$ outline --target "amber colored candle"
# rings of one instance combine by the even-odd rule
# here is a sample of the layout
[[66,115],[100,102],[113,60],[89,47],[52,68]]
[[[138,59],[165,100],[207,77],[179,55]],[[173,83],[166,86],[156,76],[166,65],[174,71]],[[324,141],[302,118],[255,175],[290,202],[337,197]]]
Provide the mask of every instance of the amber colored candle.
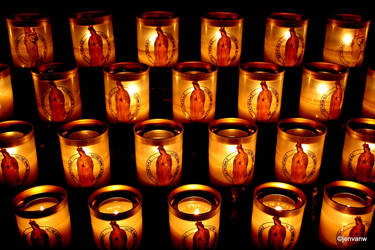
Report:
[[13,114],[14,105],[13,102],[13,93],[11,79],[11,74],[9,65],[0,63],[0,120],[5,120],[10,118]]
[[369,66],[367,72],[364,94],[362,104],[362,114],[364,117],[368,117],[375,118],[375,101],[373,97],[375,96],[375,71],[373,67]]

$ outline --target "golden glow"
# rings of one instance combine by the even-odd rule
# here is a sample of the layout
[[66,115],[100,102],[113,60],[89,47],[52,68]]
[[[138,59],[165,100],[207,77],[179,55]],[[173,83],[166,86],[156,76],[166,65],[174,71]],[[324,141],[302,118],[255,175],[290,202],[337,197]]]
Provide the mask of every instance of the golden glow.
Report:
[[115,209],[114,214],[117,215],[118,213],[117,209],[116,211]]
[[282,210],[282,207],[281,206],[277,206],[276,205],[275,210],[280,211]]
[[317,89],[319,93],[319,94],[323,95],[324,94],[328,91],[328,86],[325,84],[319,84],[317,88]]
[[154,44],[156,39],[158,36],[158,34],[157,33],[153,33],[155,34],[151,35],[149,39],[148,39],[150,43],[150,44]]
[[196,208],[194,212],[194,215],[198,215],[200,213],[199,208]]
[[221,33],[219,30],[215,35],[216,40],[220,39],[222,36],[221,37]]
[[139,92],[139,89],[137,85],[135,84],[130,84],[132,85],[128,85],[127,84],[126,89],[130,96],[134,96],[135,94]]
[[352,40],[353,39],[351,34],[346,34],[343,38],[343,42],[347,45],[351,44]]
[[44,211],[44,207],[42,206],[40,206],[40,211]]
[[291,35],[290,34],[289,30],[285,32],[284,35],[285,40],[286,39],[290,38]]

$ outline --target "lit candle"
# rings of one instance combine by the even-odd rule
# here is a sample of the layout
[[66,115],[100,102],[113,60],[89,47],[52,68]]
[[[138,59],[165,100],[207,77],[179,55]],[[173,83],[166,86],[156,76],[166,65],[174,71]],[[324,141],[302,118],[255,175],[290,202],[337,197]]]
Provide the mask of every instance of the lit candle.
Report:
[[26,190],[16,195],[13,200],[13,206],[15,210],[15,214],[18,227],[21,236],[31,247],[40,248],[61,248],[69,246],[71,239],[71,225],[66,190],[61,187],[49,185],[45,185],[43,186],[37,186]]
[[216,249],[219,233],[221,201],[221,196],[216,190],[207,186],[196,184],[191,184],[178,187],[171,192],[168,197],[169,213],[169,224],[171,241],[173,246],[177,249]]
[[254,191],[251,225],[251,231],[252,243],[258,248],[289,249],[293,249],[296,245],[299,237],[306,201],[306,197],[301,190],[291,185],[279,182],[271,182],[258,185]]
[[58,129],[58,133],[65,176],[66,181],[69,186],[76,187],[98,187],[108,184],[110,180],[110,158],[108,134],[108,125],[104,122],[92,119],[82,119],[69,122],[63,125]]
[[10,118],[13,114],[13,93],[11,79],[10,67],[6,64],[0,64],[0,120],[5,120]]
[[183,136],[183,126],[176,121],[164,119],[152,119],[137,123],[134,127],[135,147],[135,153],[137,174],[138,180],[141,184],[149,186],[170,186],[178,184],[181,178],[182,166]]
[[349,181],[335,181],[326,185],[324,189],[324,194],[320,217],[319,234],[320,241],[327,247],[332,248],[341,248],[360,247],[364,237],[366,237],[371,223],[374,210],[374,205],[375,193],[370,189],[363,185]]
[[373,97],[375,94],[375,71],[370,65],[368,68],[366,80],[364,93],[362,105],[362,114],[364,117],[368,117],[375,118],[375,99],[374,101]]
[[138,249],[140,245],[142,237],[142,197],[140,192],[136,189],[132,187],[123,185],[111,185],[99,189],[93,192],[90,196],[88,200],[90,211],[91,222],[93,234],[96,246],[101,249]]

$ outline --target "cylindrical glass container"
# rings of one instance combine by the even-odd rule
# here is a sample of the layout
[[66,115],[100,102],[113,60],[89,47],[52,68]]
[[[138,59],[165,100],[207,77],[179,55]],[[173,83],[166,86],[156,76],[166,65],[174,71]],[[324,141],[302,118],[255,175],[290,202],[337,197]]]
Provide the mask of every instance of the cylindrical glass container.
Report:
[[209,174],[211,183],[216,186],[237,186],[249,184],[252,180],[254,169],[257,135],[257,128],[256,124],[244,119],[238,118],[222,118],[211,122],[208,127],[209,133]]
[[208,12],[201,17],[201,59],[202,61],[211,63],[220,67],[233,66],[237,66],[240,62],[242,46],[243,24],[243,17],[236,13],[230,12]]
[[160,11],[148,11],[150,12],[145,12],[136,18],[137,28],[137,38],[138,60],[141,63],[147,64],[151,67],[168,67],[177,63],[179,54],[179,18],[174,12]]
[[269,182],[257,186],[254,191],[251,227],[252,244],[258,248],[283,249],[292,249],[296,246],[302,225],[302,222],[304,211],[306,204],[306,196],[301,190],[291,185],[279,182]]
[[323,53],[323,60],[326,61],[343,65],[347,67],[360,67],[363,61],[370,21],[360,15],[346,14],[337,14],[329,17],[326,26],[326,30]]
[[81,118],[82,110],[81,103],[80,86],[77,66],[74,66],[59,62],[57,63],[52,63],[40,65],[39,67],[34,68],[31,72],[33,80],[38,112],[41,120],[48,122],[64,122]]
[[77,65],[81,67],[100,67],[115,62],[115,41],[113,32],[112,15],[104,11],[88,11],[84,12],[77,12],[73,17],[69,17],[70,28],[74,54]]
[[14,66],[25,68],[32,68],[44,63],[53,62],[53,42],[50,18],[40,13],[18,13],[11,17],[6,18],[6,20],[9,38],[11,53]]
[[134,123],[148,119],[150,106],[149,102],[149,66],[140,63],[132,62],[121,62],[112,64],[104,68],[104,77],[105,97],[107,116],[108,121],[111,123]]
[[175,189],[168,195],[169,219],[170,236],[173,247],[177,249],[216,249],[218,240],[220,221],[221,199],[220,193],[216,190],[208,186],[197,184],[188,184]]
[[108,125],[104,122],[92,119],[82,119],[69,122],[61,126],[57,131],[59,139],[62,159],[66,181],[69,186],[76,187],[98,187],[108,184],[110,180],[110,158],[108,132]]
[[88,204],[90,211],[91,225],[96,246],[100,249],[138,249],[140,245],[142,237],[142,195],[138,190],[132,187],[124,185],[112,185],[103,187],[93,192],[88,199]]
[[63,248],[68,247],[71,241],[71,226],[67,195],[66,190],[62,187],[50,185],[43,185],[30,188],[16,195],[13,200],[13,206],[15,210],[15,215],[19,231],[22,238],[30,246],[37,249],[48,248]]
[[152,119],[137,123],[134,127],[136,168],[138,180],[141,184],[149,186],[172,186],[177,184],[180,182],[182,169],[183,145],[183,126],[178,122],[172,120],[162,119]]
[[324,122],[330,120],[336,120],[340,118],[348,75],[348,69],[342,65],[323,62],[313,62],[304,64],[303,68],[301,92],[300,93],[299,116]]
[[273,13],[267,16],[266,22],[264,46],[264,57],[265,61],[272,62],[285,67],[293,67],[298,66],[302,63],[304,55],[307,33],[309,19],[303,15],[295,13],[277,12],[278,13]]
[[375,96],[375,71],[373,67],[374,66],[369,66],[368,68],[366,80],[364,93],[362,105],[362,114],[364,117],[368,117],[375,118],[375,101],[373,97]]
[[285,70],[276,64],[265,62],[249,62],[240,65],[239,70],[238,108],[238,116],[245,119],[260,122],[277,122],[279,118],[281,106],[283,86],[284,74]]
[[278,181],[299,184],[308,184],[315,183],[319,175],[327,130],[324,124],[311,120],[303,118],[287,118],[279,121],[277,131],[277,138],[275,158],[275,174]]
[[0,120],[6,120],[10,118],[13,114],[14,105],[13,100],[13,93],[11,79],[11,74],[9,65],[0,63]]
[[196,122],[207,123],[213,120],[215,115],[216,103],[217,75],[217,67],[209,63],[189,61],[191,62],[182,62],[175,65],[172,70],[173,78],[172,88],[173,110],[173,119],[183,123]]
[[360,248],[361,244],[366,240],[367,233],[371,223],[374,211],[374,205],[375,193],[370,189],[365,186],[355,182],[347,181],[334,181],[325,186],[320,218],[319,231],[319,238],[322,244],[330,248]]

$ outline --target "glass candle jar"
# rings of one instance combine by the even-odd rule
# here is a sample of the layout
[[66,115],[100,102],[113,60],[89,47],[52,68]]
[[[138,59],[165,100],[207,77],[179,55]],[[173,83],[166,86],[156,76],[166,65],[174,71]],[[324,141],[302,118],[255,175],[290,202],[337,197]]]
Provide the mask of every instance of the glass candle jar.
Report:
[[216,103],[217,75],[217,67],[209,63],[191,61],[189,62],[181,62],[175,65],[172,70],[173,84],[172,82],[173,115],[173,119],[183,123],[196,122],[207,123],[213,120],[215,115]]
[[71,223],[66,190],[62,187],[50,185],[45,185],[41,186],[36,186],[21,192],[15,196],[12,202],[14,207],[16,220],[21,237],[31,247],[39,249],[42,248],[64,248],[69,246],[71,239]]
[[196,184],[188,184],[175,189],[168,195],[169,219],[170,236],[173,247],[177,249],[215,249],[217,245],[219,233],[221,202],[221,196],[219,192],[212,188],[204,185]]
[[138,190],[132,187],[124,185],[112,185],[103,187],[93,192],[88,199],[88,204],[90,211],[91,224],[95,243],[98,249],[138,249],[140,245],[142,237],[142,195]]
[[102,186],[108,184],[110,180],[110,158],[108,134],[108,125],[104,122],[92,119],[82,119],[69,122],[61,126],[58,130],[58,135],[60,144],[61,154],[64,169],[65,177],[67,184],[72,187],[83,187],[85,188]]
[[324,146],[325,138],[327,131],[326,127],[324,124],[311,120],[303,118],[287,118],[279,121],[277,131],[277,138],[275,158],[275,174],[278,181],[299,184],[310,184],[315,183],[319,175]]
[[267,16],[266,22],[264,46],[264,57],[265,61],[269,61],[284,67],[295,67],[300,65],[303,60],[305,49],[308,25],[308,17],[296,13],[276,12],[278,13],[273,13]]
[[258,248],[283,249],[292,249],[296,247],[302,225],[302,222],[304,211],[306,204],[306,196],[301,190],[291,185],[279,182],[269,182],[257,186],[254,191],[251,225],[252,244]]
[[340,64],[346,67],[360,67],[363,61],[370,21],[360,15],[346,14],[337,14],[329,17],[326,26],[326,30],[323,53],[323,60],[334,63]]
[[49,122],[64,122],[81,118],[82,111],[79,79],[77,66],[69,65],[65,63],[57,62],[55,63],[43,64],[31,70],[33,80],[37,106],[39,116],[42,121]]
[[240,65],[239,70],[238,110],[238,116],[245,119],[260,122],[277,122],[279,118],[281,106],[283,86],[284,74],[285,70],[276,64],[265,62],[249,62]]
[[88,11],[84,12],[77,12],[73,17],[69,17],[69,21],[74,54],[77,65],[81,67],[100,67],[115,62],[115,41],[113,32],[112,15],[104,11]]
[[178,122],[172,120],[162,119],[152,119],[137,123],[134,127],[136,167],[138,180],[141,184],[149,186],[172,186],[177,184],[180,182],[182,169],[183,135],[183,126]]
[[368,117],[375,118],[375,100],[372,98],[375,94],[375,70],[370,65],[368,68],[365,86],[364,94],[362,104],[362,114],[364,117]]
[[329,120],[337,120],[340,118],[348,75],[348,69],[341,65],[323,62],[313,62],[304,64],[303,68],[301,92],[300,93],[299,112],[299,116],[325,122]]
[[257,128],[256,124],[240,118],[222,118],[211,122],[208,127],[209,133],[209,174],[211,183],[217,186],[239,186],[249,184],[252,180],[254,169],[257,135]]
[[11,79],[11,74],[9,65],[0,63],[0,120],[6,120],[10,118],[13,114],[14,105],[13,100],[13,93]]
[[169,67],[177,63],[179,54],[179,18],[174,12],[160,11],[148,11],[150,12],[145,12],[136,18],[137,28],[137,37],[138,59],[139,62],[149,65],[151,67]]
[[148,119],[150,106],[149,101],[149,66],[135,62],[121,62],[112,64],[104,68],[104,77],[105,97],[107,118],[110,123],[134,123]]
[[242,46],[243,24],[243,17],[236,13],[228,12],[208,12],[201,17],[201,59],[202,61],[211,63],[220,67],[233,66],[237,66],[240,61]]
[[25,68],[32,68],[44,63],[53,62],[53,43],[51,26],[50,22],[50,18],[43,14],[39,13],[18,13],[13,16],[6,18],[6,22],[8,31],[11,53],[14,66]]
[[370,189],[365,186],[355,182],[347,181],[334,181],[325,186],[320,218],[319,231],[319,238],[322,244],[330,248],[347,248],[360,247],[362,242],[366,241],[367,232],[371,224],[374,211],[374,205],[375,193]]

